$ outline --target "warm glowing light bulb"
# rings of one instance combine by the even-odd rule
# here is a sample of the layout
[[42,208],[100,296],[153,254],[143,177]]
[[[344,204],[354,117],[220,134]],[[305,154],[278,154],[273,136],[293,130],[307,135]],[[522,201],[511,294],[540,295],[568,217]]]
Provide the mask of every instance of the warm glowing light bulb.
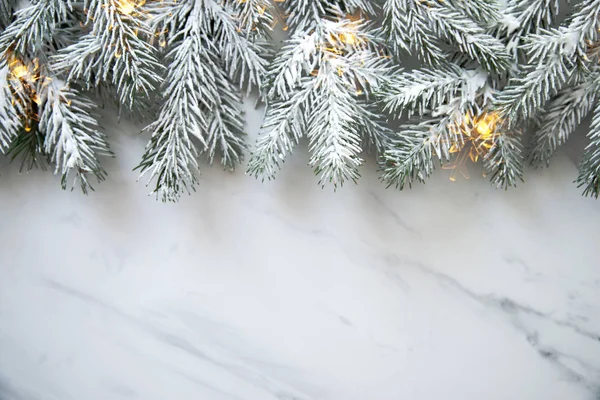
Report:
[[499,134],[498,127],[502,125],[502,121],[499,115],[493,112],[488,113],[484,112],[475,116],[468,113],[459,121],[456,124],[455,131],[458,136],[449,142],[449,153],[456,155],[452,162],[446,163],[441,167],[444,169],[452,169],[453,171],[450,177],[450,181],[455,181],[459,173],[467,179],[470,177],[466,163],[469,159],[473,162],[477,162],[480,158],[485,157],[490,150],[494,147],[496,138]]
[[355,45],[357,42],[357,38],[355,34],[350,32],[349,33],[341,34],[339,36],[341,42],[350,45]]
[[135,4],[133,4],[129,2],[124,2],[126,3],[120,3],[119,8],[120,13],[124,14],[125,15],[130,15],[135,9]]
[[490,126],[487,121],[483,120],[478,122],[477,121],[476,129],[480,136],[484,137],[483,138],[487,137],[491,134],[492,130]]
[[26,66],[24,65],[19,63],[19,65],[16,65],[11,71],[13,76],[18,79],[24,78],[28,74],[28,70]]
[[493,136],[499,118],[497,114],[493,113],[488,113],[475,120],[475,129],[479,135],[479,139],[486,140]]
[[120,13],[124,15],[131,15],[137,8],[142,6],[145,4],[145,0],[137,0],[139,1],[131,0],[119,0],[117,4],[117,8]]

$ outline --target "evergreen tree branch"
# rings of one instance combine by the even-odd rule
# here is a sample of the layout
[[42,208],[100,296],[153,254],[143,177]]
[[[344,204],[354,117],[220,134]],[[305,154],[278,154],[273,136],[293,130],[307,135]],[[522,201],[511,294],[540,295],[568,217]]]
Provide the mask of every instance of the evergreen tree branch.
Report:
[[339,19],[343,19],[352,14],[360,12],[370,15],[374,15],[374,9],[372,1],[367,0],[290,0],[284,3],[284,13],[287,17],[286,22],[292,32],[309,32],[321,26],[323,18]]
[[16,0],[0,0],[0,30],[4,30],[12,21]]
[[580,166],[580,172],[577,181],[578,187],[583,187],[583,196],[591,196],[596,198],[600,197],[600,102],[598,102],[595,107],[592,121],[588,135],[590,142],[586,148]]
[[271,180],[286,156],[305,133],[309,137],[310,164],[320,176],[320,185],[328,181],[336,187],[348,180],[356,180],[358,176],[358,167],[362,162],[359,156],[362,141],[375,146],[378,151],[382,150],[389,133],[365,102],[369,95],[385,83],[392,70],[389,66],[389,57],[378,55],[375,37],[367,30],[364,21],[341,18],[335,21],[335,16],[340,14],[341,10],[332,10],[333,17],[314,21],[309,33],[301,30],[294,34],[274,60],[263,89],[267,98],[267,109],[264,123],[248,166],[248,173]]
[[280,168],[286,157],[292,150],[307,129],[308,124],[306,114],[309,104],[309,99],[314,96],[315,84],[314,79],[304,78],[302,88],[294,93],[288,99],[278,100],[268,103],[264,121],[255,147],[248,163],[247,172],[257,178],[261,175],[263,182],[265,178],[269,180],[274,179],[276,173]]
[[198,180],[197,176],[198,164],[196,158],[199,152],[197,145],[192,141],[192,137],[199,141],[204,150],[207,146],[204,134],[208,127],[208,120],[204,110],[211,96],[216,96],[215,88],[211,86],[200,86],[202,81],[212,74],[215,67],[211,57],[206,56],[206,50],[199,44],[199,38],[190,35],[171,51],[173,58],[168,79],[163,94],[164,102],[161,106],[157,120],[148,126],[145,130],[151,132],[151,139],[140,162],[141,177],[148,172],[150,176],[148,183],[153,179],[157,179],[153,192],[164,201],[176,201],[184,190],[188,192],[195,189]]
[[374,151],[378,157],[384,153],[390,142],[390,139],[393,135],[393,131],[386,125],[379,114],[377,107],[369,102],[366,96],[363,98],[359,98],[355,106],[359,111],[355,114],[361,118],[357,121],[361,126],[361,140],[366,146],[367,150]]
[[502,115],[509,119],[513,125],[520,121],[535,117],[537,111],[544,106],[546,102],[560,90],[570,78],[573,73],[573,66],[569,60],[559,56],[555,56],[547,59],[545,65],[541,66],[532,67],[526,75],[516,77],[510,80],[508,85],[497,97],[497,105]]
[[[248,31],[248,27],[240,26],[233,17],[235,10],[224,8],[222,4],[212,0],[204,0],[204,10],[210,18],[210,27],[205,27],[204,31],[211,33],[213,43],[217,48],[219,53],[230,76],[249,88],[260,86],[268,64],[267,57],[270,51],[268,43],[258,36],[254,34],[252,30]],[[263,10],[263,16],[267,17]]]
[[13,103],[13,96],[11,92],[11,86],[8,80],[8,67],[6,66],[0,68],[0,149],[0,153],[6,153],[8,150],[11,143],[16,137],[20,131],[21,126],[18,112]]
[[556,19],[560,3],[556,0],[513,0],[508,3],[507,14],[512,15],[516,22],[513,31],[519,37],[523,37],[529,34],[536,34],[542,31],[550,28]]
[[292,95],[296,87],[299,85],[304,72],[308,69],[313,70],[317,65],[318,60],[316,56],[320,39],[319,32],[315,31],[309,34],[302,32],[294,33],[282,48],[273,61],[268,72],[263,89],[268,98],[280,97],[287,98]]
[[577,85],[565,88],[557,97],[548,104],[545,111],[539,118],[540,123],[534,134],[533,145],[531,156],[532,164],[539,166],[543,165],[548,166],[551,158],[559,146],[563,144],[580,123],[591,111],[598,97],[597,91],[599,85],[593,80],[588,80]]
[[93,175],[100,181],[105,180],[106,174],[97,157],[111,155],[106,138],[99,130],[98,123],[91,113],[95,104],[74,89],[62,85],[54,79],[47,87],[46,96],[41,112],[39,128],[46,133],[44,139],[44,151],[56,165],[55,173],[61,173],[61,183],[63,190],[67,187],[70,175],[74,173],[73,188],[78,181],[83,193],[93,188],[88,178],[89,173]]
[[568,20],[568,34],[572,36],[572,42],[583,46],[587,40],[594,42],[598,37],[600,25],[600,0],[582,0],[577,6],[577,10]]
[[500,17],[495,4],[482,1],[469,1],[455,0],[451,2],[444,2],[436,0],[427,1],[411,0],[387,0],[384,6],[383,32],[391,43],[391,47],[395,52],[406,51],[412,54],[417,54],[421,60],[430,65],[436,65],[442,63],[446,57],[437,42],[442,39],[452,44],[456,44],[460,50],[471,59],[476,61],[487,71],[498,73],[506,71],[511,65],[510,56],[501,41],[490,35],[473,20],[486,20],[490,25]]
[[501,19],[500,4],[495,0],[448,0],[448,4],[459,12],[465,15],[479,24],[485,27],[489,27],[494,25]]
[[[303,75],[307,73],[312,73],[318,66],[323,53],[327,51],[329,45],[331,49],[339,46],[338,39],[350,34],[354,43],[345,45],[351,53],[347,57],[348,65],[352,65],[352,70],[358,82],[367,85],[372,85],[375,81],[387,78],[384,70],[379,70],[382,64],[381,57],[368,48],[362,49],[375,39],[366,29],[366,25],[362,20],[354,21],[343,19],[339,21],[321,21],[321,25],[310,33],[300,32],[293,34],[283,47],[271,65],[263,89],[268,97],[272,98],[276,96],[286,97],[290,96],[298,85]],[[363,64],[362,69],[359,64]]]
[[316,89],[310,101],[310,117],[308,124],[307,136],[309,140],[309,149],[311,156],[309,163],[320,177],[319,184],[323,186],[328,180],[336,188],[348,180],[356,182],[359,176],[358,168],[363,162],[358,155],[361,151],[359,130],[355,121],[355,112],[359,110],[354,97],[348,93],[335,67],[330,63],[325,63],[321,68],[316,78]]
[[45,170],[48,162],[48,157],[44,152],[44,134],[36,129],[31,129],[33,130],[22,132],[12,140],[7,154],[13,162],[17,158],[21,158],[20,172],[28,171],[34,168]]
[[322,0],[294,0],[285,3],[284,5],[285,15],[287,15],[286,21],[292,32],[301,31],[308,32],[318,26],[322,17],[327,14],[327,2]]
[[161,67],[156,57],[156,50],[144,38],[152,34],[148,25],[144,20],[146,12],[142,7],[131,9],[124,0],[87,0],[85,4],[87,11],[86,25],[92,24],[91,31],[75,43],[61,50],[53,59],[52,69],[66,73],[68,82],[83,81],[87,88],[96,87],[105,81],[110,81],[116,88],[120,104],[132,109],[137,98],[148,98],[162,80],[159,74]]
[[498,106],[501,112],[512,123],[535,116],[536,110],[542,108],[547,101],[556,94],[574,77],[584,69],[587,60],[586,51],[587,44],[596,40],[600,26],[600,0],[584,0],[580,5],[579,10],[570,17],[567,25],[557,29],[545,30],[538,34],[531,35],[523,47],[530,59],[530,64],[521,74],[510,80],[508,85],[498,97]]
[[406,186],[411,187],[414,182],[424,182],[433,172],[435,168],[435,156],[442,156],[436,149],[435,142],[439,143],[440,134],[447,135],[445,131],[450,122],[447,117],[435,117],[402,126],[398,134],[394,136],[387,150],[383,156],[383,173],[381,179],[386,183],[387,187],[393,186],[400,190],[404,189]]
[[[342,97],[349,102],[345,105],[354,118],[360,140],[373,146],[378,152],[382,152],[389,135],[389,130],[381,124],[378,117],[365,102],[369,92],[381,86],[386,80],[385,76],[389,73],[387,59],[379,56],[370,50],[360,50],[344,56],[329,53],[316,56],[318,49],[306,53],[285,49],[285,54],[298,55],[297,63],[299,71],[291,67],[290,71],[297,71],[298,77],[290,78],[296,86],[286,86],[286,80],[282,78],[280,82],[284,88],[280,93],[273,91],[273,100],[268,103],[264,123],[248,166],[248,173],[257,177],[272,179],[284,160],[305,133],[323,127],[329,117],[327,107],[323,105],[324,99],[319,99],[320,96]],[[322,85],[323,71],[327,71],[335,76],[324,80],[330,85],[329,79],[336,79],[336,84],[326,87],[333,93],[328,93]],[[313,61],[304,63],[301,59],[302,54],[308,54]],[[318,149],[325,145],[327,138],[310,148]],[[278,68],[278,78],[290,75],[282,72],[283,68]],[[304,68],[315,72],[304,77],[300,76],[307,72]],[[340,182],[331,176],[331,181]],[[321,64],[318,70],[312,69]],[[309,43],[317,40],[313,37]],[[340,134],[336,130],[332,135]],[[335,106],[340,103],[334,101]]]
[[245,145],[243,139],[243,124],[239,90],[234,85],[222,65],[218,47],[211,45],[211,38],[204,18],[206,9],[201,1],[186,3],[185,12],[179,13],[182,26],[178,34],[171,37],[167,57],[169,61],[169,73],[165,82],[162,95],[163,99],[157,120],[146,128],[152,135],[141,162],[137,168],[141,170],[141,176],[149,174],[148,184],[155,179],[154,193],[164,201],[176,201],[184,191],[191,192],[198,183],[198,167],[197,156],[205,151],[211,164],[216,156],[221,155],[221,165],[231,168],[241,161]]
[[432,20],[436,34],[451,43],[455,43],[461,51],[473,60],[478,62],[486,71],[497,73],[503,73],[510,68],[512,60],[505,47],[500,40],[486,33],[485,30],[478,25],[471,19],[452,8],[436,2],[428,9],[428,15]]
[[520,135],[508,132],[502,132],[495,137],[493,145],[483,159],[484,166],[487,175],[490,175],[490,180],[495,187],[505,189],[516,186],[518,180],[523,181],[523,173],[522,148]]
[[[56,24],[66,16],[71,8],[71,1],[49,0],[37,0],[16,11],[12,23],[0,34],[0,65],[4,70],[2,81],[6,83],[2,90],[4,97],[3,110],[6,114],[2,129],[0,150],[7,151],[12,160],[20,156],[22,160],[21,168],[45,167],[46,155],[43,148],[44,134],[38,131],[38,110],[45,88],[39,83],[39,55],[44,56],[44,51],[52,49]],[[8,8],[15,4],[4,2],[3,7]]]
[[391,83],[382,90],[381,97],[384,111],[390,113],[399,118],[403,111],[407,111],[409,118],[414,112],[421,116],[428,112],[434,112],[450,101],[459,98],[462,107],[468,103],[473,103],[478,92],[485,84],[488,77],[486,73],[480,70],[466,70],[454,64],[449,64],[433,69],[422,69],[405,72],[397,75],[391,79]]
[[218,95],[211,100],[210,108],[206,111],[207,119],[207,152],[209,163],[212,164],[217,153],[221,158],[221,166],[232,169],[243,160],[243,151],[247,148],[244,138],[244,129],[243,110],[241,105],[239,92],[229,79],[224,70],[218,70],[221,74],[215,76],[215,86],[219,88]]
[[240,1],[231,2],[230,5],[232,8],[232,15],[235,21],[237,21],[237,29],[242,33],[244,37],[254,37],[266,34],[271,28],[273,24],[273,17],[271,11],[273,7],[272,3],[267,0],[246,0]]
[[415,54],[424,62],[429,65],[437,65],[445,61],[446,55],[441,49],[438,44],[438,39],[431,29],[427,15],[425,10],[417,5],[416,0],[386,0],[384,8],[383,32],[387,39],[392,50],[397,54],[404,52],[411,54]]
[[51,43],[56,23],[65,18],[66,14],[72,7],[71,0],[37,0],[30,5],[15,12],[15,20],[0,34],[0,51],[5,57],[9,51],[22,55],[32,57],[41,50],[44,45]]

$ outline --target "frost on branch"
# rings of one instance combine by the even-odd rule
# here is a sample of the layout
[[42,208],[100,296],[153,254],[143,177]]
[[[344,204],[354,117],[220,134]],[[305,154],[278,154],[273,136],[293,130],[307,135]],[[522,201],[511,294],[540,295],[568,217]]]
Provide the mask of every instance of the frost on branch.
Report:
[[267,110],[258,140],[248,165],[248,172],[257,177],[272,179],[286,157],[303,136],[308,137],[310,154],[309,165],[313,167],[321,185],[329,183],[336,187],[341,186],[346,181],[356,181],[359,176],[358,169],[363,161],[360,155],[364,144],[372,144],[378,151],[382,150],[388,134],[387,129],[380,123],[367,101],[375,90],[385,82],[391,71],[389,57],[376,46],[374,38],[363,21],[348,17],[341,9],[322,10],[315,8],[311,19],[292,21],[296,28],[270,67],[263,90],[267,101]]
[[560,145],[564,144],[584,118],[591,112],[598,97],[598,88],[600,83],[590,77],[579,84],[565,88],[552,100],[548,104],[544,111],[540,114],[534,134],[533,146],[531,156],[533,164],[537,166],[548,166],[552,156]]
[[486,25],[491,26],[499,20],[500,16],[496,2],[474,1],[450,1],[430,0],[426,1],[412,0],[387,0],[384,6],[384,12],[383,31],[396,53],[403,51],[416,55],[424,62],[429,65],[434,66],[444,63],[449,57],[442,49],[444,45],[448,45],[459,50],[463,54],[489,72],[501,73],[507,70],[511,64],[511,58],[506,48],[501,41],[486,31]]
[[12,94],[10,88],[8,79],[9,71],[7,66],[3,66],[0,70],[0,152],[5,153],[7,152],[12,141],[17,135],[20,129],[19,116],[12,99]]
[[115,87],[119,103],[132,110],[137,101],[149,98],[161,80],[161,65],[158,61],[156,49],[146,40],[152,35],[147,22],[147,12],[141,3],[137,3],[133,0],[88,0],[83,4],[86,15],[85,27],[87,32],[74,43],[64,48],[52,58],[53,69],[65,73],[68,82],[80,82],[88,89],[109,81]]
[[73,175],[72,188],[79,182],[82,192],[87,193],[88,188],[94,190],[89,180],[92,174],[99,181],[104,180],[106,175],[98,160],[98,156],[108,156],[112,154],[109,149],[104,134],[99,131],[98,123],[92,114],[95,104],[86,98],[80,93],[63,85],[58,81],[52,81],[47,85],[46,96],[41,112],[39,129],[45,132],[44,151],[56,166],[55,173],[61,173],[61,184],[64,190],[69,183],[69,177]]
[[[597,42],[599,38],[600,20],[600,0],[585,0],[575,6],[575,11],[566,19],[565,23],[557,28],[540,29],[526,37],[521,48],[527,56],[527,63],[519,74],[510,80],[507,87],[502,90],[497,98],[496,104],[498,110],[513,128],[533,120],[539,121],[539,128],[535,134],[532,156],[532,162],[536,164],[547,164],[558,145],[562,144],[579,123],[589,112],[596,101],[599,78]],[[591,144],[581,165],[579,184],[586,187],[584,194],[597,193],[593,181],[597,175],[594,162],[598,161]],[[553,18],[542,13],[533,19],[540,18],[549,23]],[[512,164],[499,155],[499,159],[507,168]],[[597,125],[592,125],[590,136],[594,139]],[[536,2],[541,5],[546,3]]]
[[590,140],[590,142],[586,148],[584,154],[580,167],[580,173],[577,180],[578,186],[584,188],[583,193],[586,196],[592,196],[596,198],[600,197],[600,102],[595,105],[593,118],[588,136]]
[[56,164],[56,172],[61,174],[62,187],[66,188],[69,177],[74,175],[73,185],[78,181],[84,193],[90,188],[89,175],[94,175],[101,181],[106,174],[99,164],[97,156],[110,154],[105,138],[97,129],[97,123],[91,112],[96,105],[75,90],[63,85],[48,67],[49,54],[74,37],[72,28],[57,28],[73,20],[75,10],[71,1],[39,0],[26,5],[15,13],[13,21],[0,36],[0,45],[3,67],[2,81],[7,84],[3,89],[2,117],[8,119],[0,132],[0,146],[3,150],[10,145],[8,153],[13,159],[18,156],[23,157],[23,166],[43,165],[44,159]]
[[168,72],[162,91],[162,99],[158,118],[144,130],[152,134],[140,164],[141,175],[149,175],[149,183],[154,181],[154,191],[162,201],[176,201],[182,193],[194,191],[198,181],[198,155],[204,153],[211,164],[217,156],[224,167],[232,169],[242,160],[245,143],[243,137],[243,125],[240,88],[245,86],[249,89],[260,84],[265,73],[267,48],[261,32],[271,21],[266,11],[267,4],[263,1],[252,0],[234,5],[212,1],[188,1],[164,5],[157,18],[162,26],[174,28],[175,34],[168,36],[167,48]]
[[504,89],[498,98],[497,104],[503,114],[512,121],[516,122],[533,118],[551,97],[555,95],[566,85],[578,79],[582,69],[588,61],[586,54],[589,43],[594,43],[598,38],[598,30],[600,26],[600,0],[584,0],[565,25],[528,36],[523,48],[528,57],[528,64],[523,68],[523,72],[509,82],[508,87]]

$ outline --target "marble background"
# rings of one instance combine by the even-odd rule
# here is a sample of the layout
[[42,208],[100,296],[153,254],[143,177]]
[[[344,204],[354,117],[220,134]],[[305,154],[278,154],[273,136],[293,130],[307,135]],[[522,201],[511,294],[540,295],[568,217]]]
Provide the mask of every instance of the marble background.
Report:
[[[306,150],[299,147],[274,182],[262,184],[239,170],[234,174],[206,167],[198,192],[176,204],[157,203],[133,171],[147,138],[138,135],[139,126],[108,117],[103,120],[118,158],[105,161],[110,177],[89,196],[59,190],[59,178],[46,171],[19,175],[18,166],[0,162],[0,400],[110,400],[114,399],[233,400],[589,400],[600,399],[600,202],[583,198],[573,183],[581,142],[560,153],[547,171],[527,170],[527,184],[507,192],[495,190],[472,168],[472,180],[448,181],[449,171],[438,171],[433,179],[404,193],[384,189],[371,159],[364,168],[360,184],[337,191],[321,190],[306,163]],[[257,132],[261,110],[249,113],[249,132]]]

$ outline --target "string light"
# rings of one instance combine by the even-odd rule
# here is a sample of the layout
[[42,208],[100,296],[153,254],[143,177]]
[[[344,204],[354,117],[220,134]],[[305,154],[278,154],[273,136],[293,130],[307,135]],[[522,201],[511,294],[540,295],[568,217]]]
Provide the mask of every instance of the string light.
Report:
[[358,39],[357,35],[353,32],[348,32],[346,33],[340,33],[338,36],[339,40],[343,43],[352,46],[356,45],[358,43]]
[[450,177],[450,181],[455,181],[459,172],[467,180],[470,176],[466,165],[468,159],[475,163],[481,158],[485,157],[488,153],[495,145],[495,141],[499,134],[498,129],[502,122],[498,113],[494,112],[484,112],[476,116],[471,116],[468,112],[464,117],[461,122],[451,128],[456,134],[448,153],[456,155],[455,160],[442,166],[443,169],[451,169],[453,172]]
[[9,79],[30,85],[31,85],[39,79],[39,60],[36,58],[28,65],[24,63],[18,58],[13,54],[8,55]]
[[36,110],[36,106],[40,106],[42,102],[41,97],[38,92],[38,88],[48,85],[51,80],[49,77],[45,77],[40,74],[40,66],[37,57],[27,64],[12,52],[6,54],[7,59],[8,73],[7,78],[10,84],[10,88],[13,94],[12,99],[13,104],[19,104],[20,118],[23,119],[23,126],[26,132],[30,132],[33,128],[33,121],[40,121]]
[[[333,69],[339,77],[343,77],[345,72],[345,65],[344,56],[366,43],[366,39],[358,34],[358,30],[362,20],[353,20],[354,16],[350,16],[345,20],[340,20],[341,26],[335,31],[328,34],[325,41],[319,44],[318,47],[322,54],[323,61],[327,62]],[[356,83],[354,84],[346,82],[347,86],[354,90],[355,96],[360,96],[364,93],[361,87]],[[314,70],[310,72],[310,76],[318,76],[318,70]]]
[[116,7],[120,14],[128,16],[132,14],[146,3],[146,0],[116,0]]

